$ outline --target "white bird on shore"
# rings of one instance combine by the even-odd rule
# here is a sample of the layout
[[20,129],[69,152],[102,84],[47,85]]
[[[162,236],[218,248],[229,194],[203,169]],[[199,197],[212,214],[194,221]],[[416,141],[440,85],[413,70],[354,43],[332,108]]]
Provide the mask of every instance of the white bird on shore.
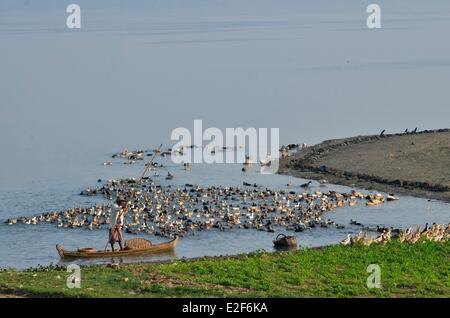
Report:
[[345,239],[341,241],[340,240],[340,244],[346,246],[346,245],[350,245],[351,243],[351,234],[348,234],[346,239]]

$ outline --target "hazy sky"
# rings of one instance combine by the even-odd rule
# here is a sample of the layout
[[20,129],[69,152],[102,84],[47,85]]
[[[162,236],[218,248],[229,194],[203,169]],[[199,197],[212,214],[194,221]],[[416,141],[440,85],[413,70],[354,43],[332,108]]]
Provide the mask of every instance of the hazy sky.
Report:
[[192,129],[193,119],[203,119],[206,125],[221,127],[279,127],[282,143],[299,142],[315,143],[325,139],[378,132],[384,129],[397,132],[417,126],[421,129],[448,127],[450,115],[450,45],[447,37],[450,27],[450,1],[378,1],[382,8],[382,30],[366,29],[366,6],[373,1],[198,1],[72,1],[82,6],[82,30],[67,30],[65,7],[70,2],[1,0],[0,5],[0,146],[2,150],[0,173],[27,163],[29,154],[35,163],[64,160],[128,148],[153,146],[169,139],[172,129],[182,126]]

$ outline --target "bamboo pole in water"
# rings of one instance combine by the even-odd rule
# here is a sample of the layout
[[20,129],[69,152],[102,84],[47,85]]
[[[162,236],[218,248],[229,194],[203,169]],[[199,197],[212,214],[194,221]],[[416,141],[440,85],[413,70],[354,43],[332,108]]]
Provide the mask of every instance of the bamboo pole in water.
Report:
[[156,150],[151,159],[145,166],[145,168],[143,172],[138,180],[139,182],[142,181],[142,180],[155,159],[157,154],[161,151],[162,145],[161,143],[159,147],[157,150]]

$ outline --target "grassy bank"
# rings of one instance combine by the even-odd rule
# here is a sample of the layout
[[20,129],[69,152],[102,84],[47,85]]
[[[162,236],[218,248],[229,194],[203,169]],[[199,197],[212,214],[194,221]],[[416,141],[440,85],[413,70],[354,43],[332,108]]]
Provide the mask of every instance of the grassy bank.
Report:
[[[179,261],[167,264],[152,264],[124,265],[117,268],[102,266],[82,267],[81,289],[70,289],[66,287],[66,278],[69,274],[63,269],[50,267],[24,271],[7,270],[0,272],[0,293],[21,293],[28,295],[64,297],[248,297],[450,297],[450,243],[437,243],[427,242],[415,245],[391,243],[386,246],[376,245],[365,247],[332,246],[320,249],[305,249],[293,252],[265,253],[258,253],[227,258],[206,258],[193,261]],[[369,275],[366,271],[368,264],[378,264],[381,268],[381,289],[367,289],[366,282]]]

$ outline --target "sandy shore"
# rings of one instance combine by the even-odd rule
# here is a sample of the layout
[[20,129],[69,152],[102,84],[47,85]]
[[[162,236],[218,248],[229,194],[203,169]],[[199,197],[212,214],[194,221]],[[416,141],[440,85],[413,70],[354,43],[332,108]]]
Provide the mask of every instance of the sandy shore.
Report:
[[332,183],[377,190],[386,192],[407,194],[450,202],[450,129],[441,129],[430,131],[423,131],[415,133],[363,136],[325,141],[319,144],[299,151],[288,158],[281,160],[279,173],[316,180],[325,179]]

